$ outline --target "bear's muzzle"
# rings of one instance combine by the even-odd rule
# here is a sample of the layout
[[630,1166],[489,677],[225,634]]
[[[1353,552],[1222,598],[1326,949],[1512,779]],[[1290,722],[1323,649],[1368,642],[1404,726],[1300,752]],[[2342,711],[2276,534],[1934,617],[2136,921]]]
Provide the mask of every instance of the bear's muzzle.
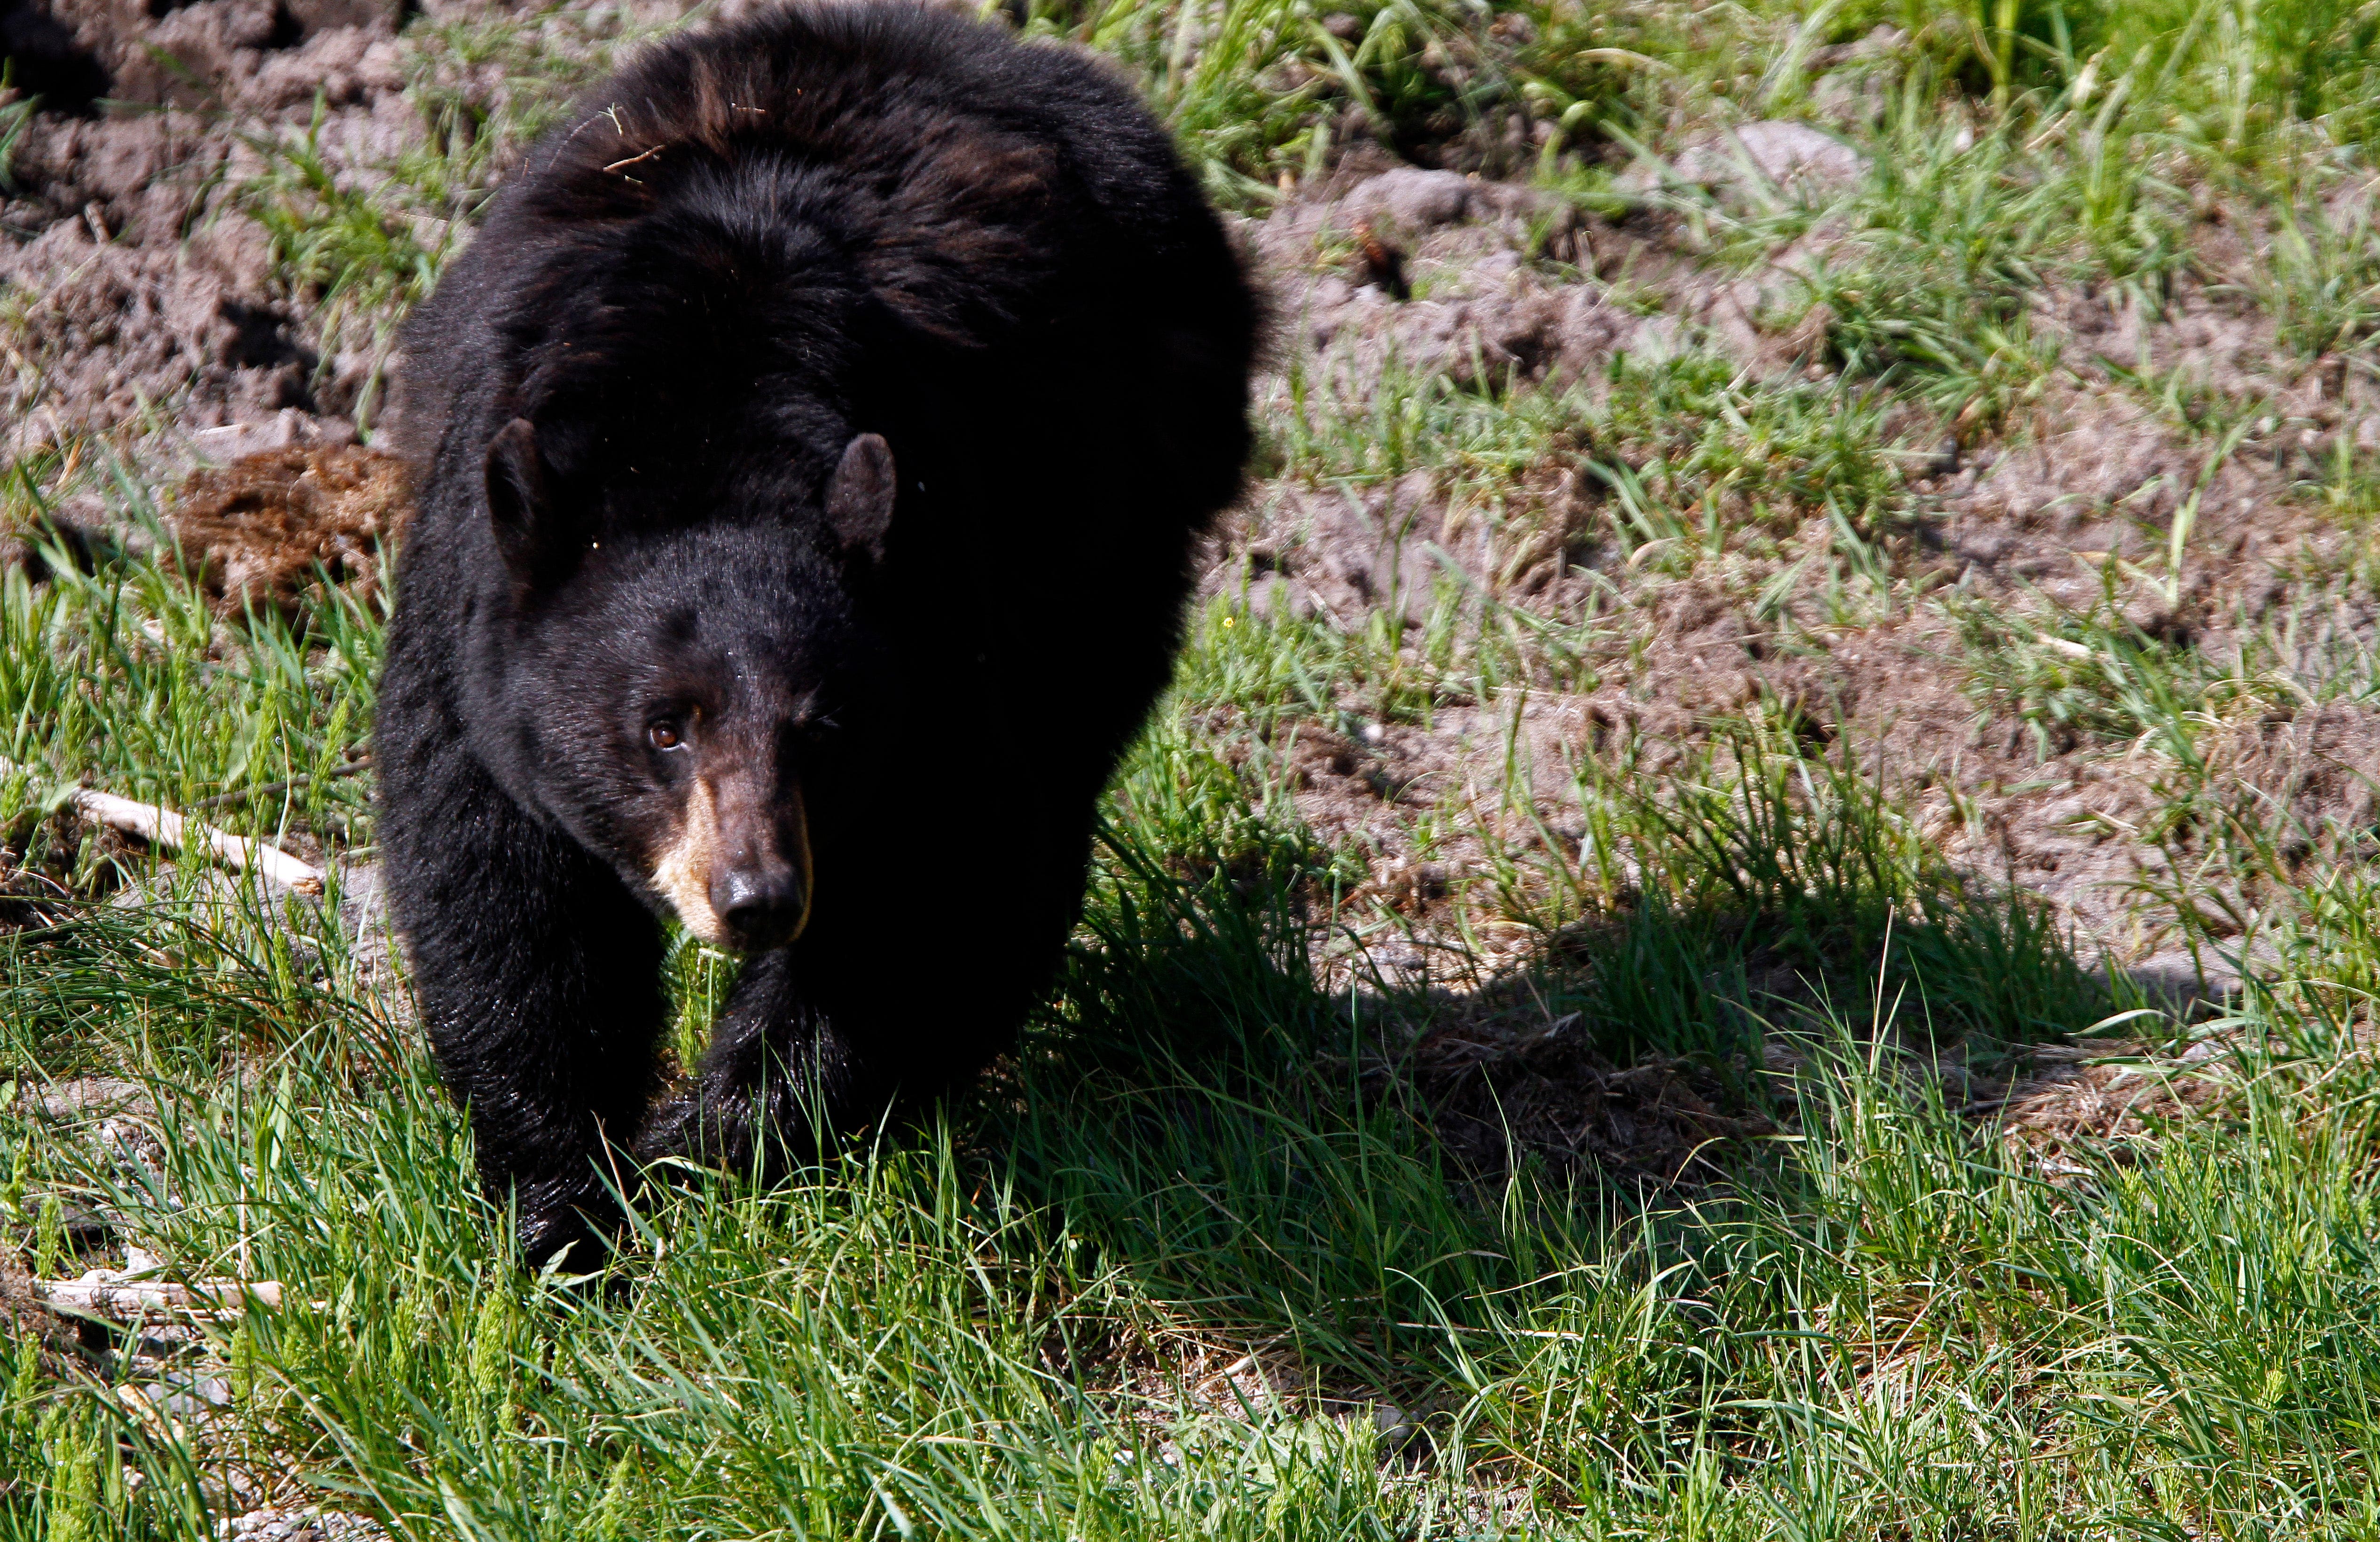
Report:
[[652,882],[690,932],[712,946],[741,954],[763,952],[790,944],[801,934],[809,918],[814,888],[805,807],[798,783],[766,793],[740,777],[716,783],[697,777],[688,797],[679,832],[656,864]]

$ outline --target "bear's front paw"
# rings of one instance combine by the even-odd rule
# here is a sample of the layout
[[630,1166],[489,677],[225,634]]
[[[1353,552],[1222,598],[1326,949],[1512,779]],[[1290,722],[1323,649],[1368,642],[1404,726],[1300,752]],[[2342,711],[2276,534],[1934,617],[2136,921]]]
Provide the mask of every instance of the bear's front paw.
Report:
[[698,1094],[676,1100],[652,1112],[637,1147],[638,1160],[654,1165],[649,1175],[682,1187],[694,1181],[699,1169],[751,1172],[757,1120],[749,1093],[722,1100]]
[[569,1276],[600,1272],[608,1266],[625,1221],[607,1203],[592,1217],[585,1207],[573,1205],[522,1215],[519,1226],[520,1249],[528,1269],[541,1272],[549,1269]]

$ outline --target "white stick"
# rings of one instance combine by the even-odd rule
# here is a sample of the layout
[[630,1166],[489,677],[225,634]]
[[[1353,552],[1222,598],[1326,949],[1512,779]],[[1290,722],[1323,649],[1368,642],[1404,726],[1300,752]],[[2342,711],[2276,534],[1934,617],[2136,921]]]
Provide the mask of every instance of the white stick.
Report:
[[[238,870],[254,867],[272,879],[305,895],[321,895],[325,878],[321,871],[267,843],[237,837],[164,808],[94,790],[77,789],[70,800],[77,810],[89,819],[172,848],[204,847]],[[0,777],[28,769],[0,758]]]
[[33,1295],[54,1307],[124,1321],[159,1320],[201,1312],[237,1314],[249,1301],[273,1310],[282,1305],[283,1288],[278,1282],[248,1283],[232,1280],[205,1280],[188,1284],[147,1282],[86,1281],[34,1281]]

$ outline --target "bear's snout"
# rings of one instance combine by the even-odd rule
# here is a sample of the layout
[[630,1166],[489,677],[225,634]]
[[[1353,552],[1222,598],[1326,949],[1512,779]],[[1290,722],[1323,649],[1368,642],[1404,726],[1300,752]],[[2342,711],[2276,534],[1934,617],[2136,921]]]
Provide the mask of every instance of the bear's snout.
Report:
[[790,943],[800,933],[808,907],[808,886],[802,874],[780,859],[715,871],[710,885],[710,903],[733,947],[741,952],[763,951]]
[[696,779],[687,798],[680,828],[655,868],[652,882],[690,932],[710,945],[738,953],[762,952],[787,945],[799,936],[809,916],[813,885],[805,809],[797,782],[765,790],[740,777],[720,780]]

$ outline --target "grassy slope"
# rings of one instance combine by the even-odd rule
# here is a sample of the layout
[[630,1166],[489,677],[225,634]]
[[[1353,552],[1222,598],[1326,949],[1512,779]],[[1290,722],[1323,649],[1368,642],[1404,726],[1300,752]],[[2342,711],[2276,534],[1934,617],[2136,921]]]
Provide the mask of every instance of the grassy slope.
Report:
[[[1859,742],[1821,753],[1756,709],[1659,765],[1623,748],[1576,765],[1582,839],[1494,844],[1476,859],[1482,899],[1427,939],[1502,961],[1469,994],[1348,978],[1332,935],[1411,927],[1392,907],[1345,906],[1366,859],[1302,828],[1275,746],[1283,728],[1335,726],[1346,703],[1396,721],[1621,667],[1634,620],[1450,610],[1418,634],[1267,618],[1223,599],[1202,618],[1176,693],[1123,776],[1083,946],[1026,1054],[932,1138],[765,1194],[722,1181],[657,1213],[628,1293],[598,1298],[521,1279],[468,1182],[465,1138],[349,936],[320,919],[273,927],[182,873],[148,899],[0,939],[0,1136],[9,1241],[38,1274],[69,1273],[67,1206],[101,1206],[179,1272],[279,1279],[306,1305],[225,1324],[187,1370],[222,1378],[224,1411],[164,1418],[21,1338],[0,1395],[0,1537],[204,1536],[232,1476],[433,1536],[1652,1535],[1675,1537],[2370,1534],[2380,1331],[2365,1006],[2380,978],[2380,929],[2350,833],[2274,831],[2230,809],[2210,735],[2292,694],[2366,695],[2354,627],[2338,668],[2313,672],[2276,609],[2223,658],[2142,632],[2122,607],[1926,598],[1924,550],[1892,535],[1912,499],[1893,454],[1942,430],[2013,441],[2053,366],[2023,298],[2043,275],[2153,290],[2187,267],[2198,197],[2278,217],[2267,288],[2243,296],[2283,348],[2364,366],[2380,249],[2335,196],[2366,163],[2375,92],[2359,12],[2317,6],[1659,12],[1536,9],[1490,48],[1486,19],[1392,5],[1325,30],[1299,9],[1244,3],[1204,42],[1156,5],[1034,18],[1125,57],[1234,202],[1321,169],[1355,102],[1384,133],[1447,137],[1516,105],[1550,129],[1524,158],[1591,210],[1621,198],[1597,140],[1672,150],[1735,101],[1790,114],[1799,86],[1774,60],[1900,24],[1856,264],[1820,273],[1827,378],[1740,379],[1689,357],[1585,403],[1431,383],[1300,419],[1274,451],[1284,476],[1361,481],[1432,464],[1509,481],[1581,433],[1615,479],[1614,536],[1646,584],[1717,572],[1758,602],[1795,551],[1814,554],[1815,629],[1942,604],[1986,708],[2056,742],[2150,747],[2140,777],[2194,843],[2178,898],[2256,906],[2281,978],[2223,1019],[2178,1024],[2080,965],[2038,912],[1948,862],[1904,789],[1871,785]],[[173,574],[137,562],[0,593],[0,752],[168,802],[293,783],[214,811],[230,825],[348,849],[370,841],[365,785],[330,775],[367,731],[378,621],[367,608],[319,614],[310,633],[212,619]],[[1719,1136],[1679,1185],[1541,1159],[1456,1165],[1414,1047],[1489,1014],[1543,1028],[1530,1063],[1574,1095],[1682,1064],[1705,1123],[1650,1098],[1635,1113]],[[377,208],[309,180],[254,192],[334,326],[383,324],[436,261]],[[1974,1079],[2120,1015],[2136,1113],[2109,1138],[2012,1138]],[[2306,599],[2364,596],[2370,472],[2350,445],[2305,476],[2298,503],[2338,538],[2287,582]],[[123,852],[43,812],[45,780],[0,784],[22,892],[102,890]],[[462,209],[542,100],[525,90],[498,134],[408,163],[388,198]],[[41,1111],[49,1082],[105,1071],[149,1085],[153,1135]],[[1694,208],[1709,262],[1757,262],[1811,213]],[[2218,442],[2258,410],[2168,377],[2126,384]],[[91,475],[98,452],[10,469],[16,511]],[[721,986],[717,962],[684,952],[678,980],[689,1041]],[[420,58],[515,47],[502,28],[422,27]]]

